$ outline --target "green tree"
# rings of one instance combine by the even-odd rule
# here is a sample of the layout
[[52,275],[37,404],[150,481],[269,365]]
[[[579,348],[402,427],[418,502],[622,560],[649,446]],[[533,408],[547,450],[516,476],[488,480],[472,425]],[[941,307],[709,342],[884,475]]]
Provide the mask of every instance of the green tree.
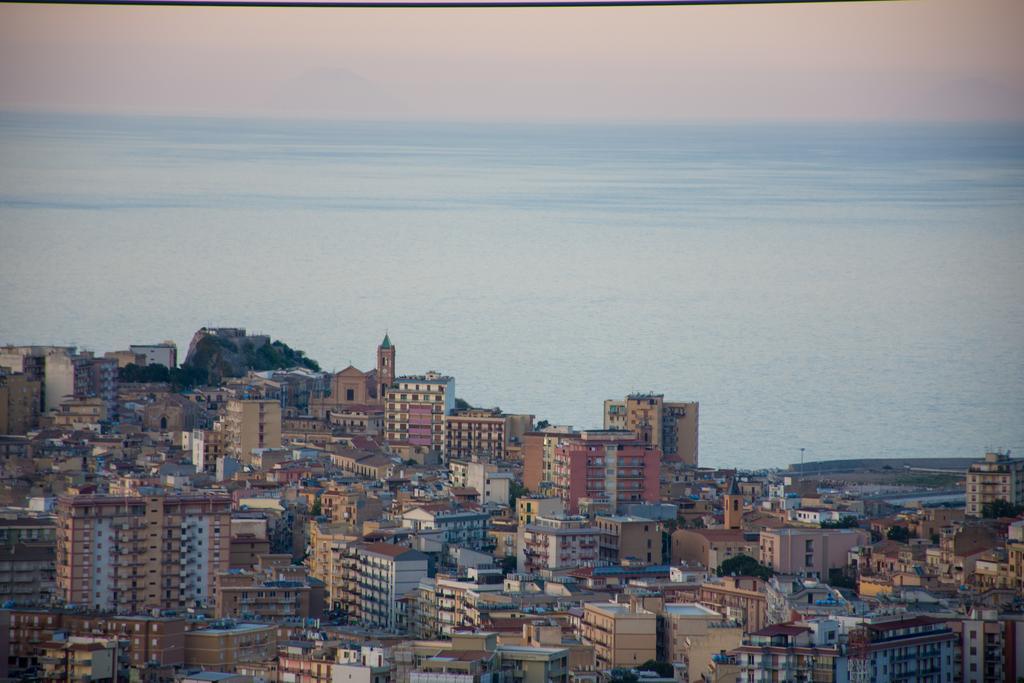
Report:
[[646,661],[638,667],[639,670],[656,672],[661,678],[670,678],[674,677],[674,668],[671,663],[658,661],[651,659]]
[[760,563],[754,558],[744,554],[739,554],[722,562],[717,569],[717,576],[754,576],[766,580],[774,575],[774,571],[770,568]]
[[144,366],[140,366],[133,363],[130,363],[118,370],[118,380],[123,383],[145,383],[168,382],[170,379],[170,372],[167,367],[161,364],[149,364]]
[[540,430],[550,426],[549,420],[540,420],[535,424],[534,429],[536,430]]
[[458,410],[468,410],[473,408],[473,406],[463,399],[456,396],[455,401],[455,408]]
[[514,511],[516,504],[516,500],[520,497],[528,494],[530,492],[521,482],[514,480],[510,482],[509,493],[509,505]]
[[1024,506],[1016,505],[1010,503],[1004,499],[997,499],[991,502],[983,504],[982,511],[982,517],[987,518],[1015,517],[1024,512]]
[[903,543],[909,542],[910,536],[910,530],[906,527],[896,525],[889,528],[886,533],[886,537],[890,540],[892,540]]

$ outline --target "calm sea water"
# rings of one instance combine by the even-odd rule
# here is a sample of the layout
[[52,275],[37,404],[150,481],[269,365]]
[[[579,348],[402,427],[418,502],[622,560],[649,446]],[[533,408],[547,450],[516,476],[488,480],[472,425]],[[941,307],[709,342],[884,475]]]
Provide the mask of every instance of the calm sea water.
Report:
[[1024,447],[1024,129],[1018,126],[796,125],[692,126],[389,124],[3,115],[0,125],[0,343],[71,343],[99,351],[170,338],[183,347],[201,325],[237,325],[269,333],[305,350],[327,368],[372,366],[375,346],[387,329],[397,346],[400,372],[435,369],[455,375],[460,397],[578,427],[599,426],[602,399],[652,389],[675,399],[701,401],[701,461],[713,465],[786,466],[804,446],[808,458],[980,455],[986,447]]

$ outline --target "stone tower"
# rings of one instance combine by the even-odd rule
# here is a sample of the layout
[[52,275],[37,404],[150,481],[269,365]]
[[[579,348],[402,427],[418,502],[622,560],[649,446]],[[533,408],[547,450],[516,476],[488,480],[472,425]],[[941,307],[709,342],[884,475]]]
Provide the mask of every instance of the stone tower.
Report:
[[391,387],[395,379],[395,363],[396,351],[387,334],[386,334],[377,350],[377,368],[376,370],[378,399],[382,404],[385,399],[387,389]]
[[724,497],[724,527],[727,529],[742,529],[743,499],[742,493],[739,490],[735,476],[731,481],[728,491]]

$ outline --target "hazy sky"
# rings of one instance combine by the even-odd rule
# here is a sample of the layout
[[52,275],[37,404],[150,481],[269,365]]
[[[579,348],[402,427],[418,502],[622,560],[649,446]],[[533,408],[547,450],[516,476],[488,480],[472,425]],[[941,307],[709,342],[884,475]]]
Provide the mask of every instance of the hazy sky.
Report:
[[912,0],[903,2],[691,8],[391,10],[89,7],[0,5],[0,108],[170,113],[479,119],[937,119],[941,120],[1024,119],[1024,0]]

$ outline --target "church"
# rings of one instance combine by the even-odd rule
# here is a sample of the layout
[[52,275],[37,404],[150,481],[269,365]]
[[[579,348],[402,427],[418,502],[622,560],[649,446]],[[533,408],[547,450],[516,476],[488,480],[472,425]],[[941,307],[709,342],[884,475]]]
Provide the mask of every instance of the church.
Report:
[[329,392],[310,398],[309,415],[322,420],[329,419],[331,413],[357,412],[358,413],[383,411],[384,401],[387,388],[391,386],[395,379],[395,366],[396,350],[387,333],[377,349],[377,363],[375,369],[364,372],[351,365],[331,376]]

